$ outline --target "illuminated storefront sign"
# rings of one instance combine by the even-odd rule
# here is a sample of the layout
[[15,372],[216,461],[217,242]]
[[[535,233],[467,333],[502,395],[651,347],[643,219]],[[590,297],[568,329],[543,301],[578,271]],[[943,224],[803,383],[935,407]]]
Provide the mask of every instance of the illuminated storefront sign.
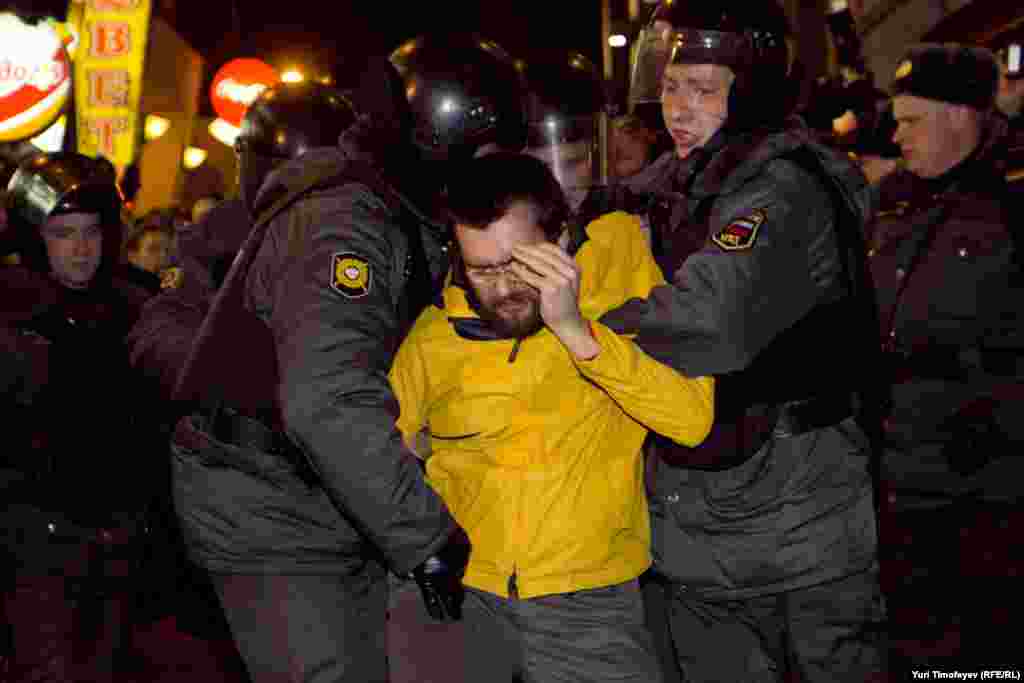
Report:
[[71,82],[70,60],[65,46],[67,42],[53,22],[26,23],[12,13],[0,13],[0,142],[18,141],[35,136],[50,127],[61,114],[70,94]]
[[120,170],[134,161],[139,143],[139,103],[141,95],[143,68],[151,9],[151,0],[72,0],[69,12],[69,22],[73,18],[79,30],[81,43],[75,61],[75,99],[78,118],[78,151],[89,156],[101,155],[111,160]]
[[227,63],[218,71],[213,80],[210,91],[211,103],[219,118],[234,127],[240,127],[247,107],[256,99],[263,90],[279,82],[280,78],[276,70],[268,64],[258,59],[243,58],[233,60]]

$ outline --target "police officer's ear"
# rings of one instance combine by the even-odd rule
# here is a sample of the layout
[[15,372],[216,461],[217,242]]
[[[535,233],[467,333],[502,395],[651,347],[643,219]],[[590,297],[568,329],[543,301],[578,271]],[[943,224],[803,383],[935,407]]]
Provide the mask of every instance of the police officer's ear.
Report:
[[979,112],[971,107],[963,104],[946,104],[944,113],[953,129],[959,131],[963,131],[973,126],[977,126],[980,122]]

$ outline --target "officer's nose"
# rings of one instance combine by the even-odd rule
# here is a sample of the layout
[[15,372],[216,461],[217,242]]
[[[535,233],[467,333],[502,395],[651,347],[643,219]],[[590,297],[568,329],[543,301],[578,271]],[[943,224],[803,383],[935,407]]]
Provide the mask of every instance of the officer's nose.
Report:
[[77,235],[73,238],[72,245],[72,252],[74,256],[80,257],[89,256],[91,251],[91,241],[83,235]]
[[668,117],[670,123],[682,123],[687,120],[686,108],[682,101],[682,98],[678,98],[678,97],[669,102],[666,108]]

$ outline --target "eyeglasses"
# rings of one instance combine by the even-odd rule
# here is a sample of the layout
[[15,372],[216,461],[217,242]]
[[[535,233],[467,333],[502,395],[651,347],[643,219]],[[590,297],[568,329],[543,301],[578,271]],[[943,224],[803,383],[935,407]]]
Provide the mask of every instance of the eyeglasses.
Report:
[[511,267],[515,260],[511,259],[505,263],[486,266],[473,266],[465,265],[465,270],[466,274],[469,278],[482,284],[491,285],[495,284],[503,277],[507,275],[518,282],[519,278],[513,273]]

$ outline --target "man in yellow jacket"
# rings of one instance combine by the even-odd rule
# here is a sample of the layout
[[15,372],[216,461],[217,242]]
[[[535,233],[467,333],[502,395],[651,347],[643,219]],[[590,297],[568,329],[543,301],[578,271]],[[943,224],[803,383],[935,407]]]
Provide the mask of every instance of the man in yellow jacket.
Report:
[[425,427],[430,434],[427,476],[471,539],[472,548],[465,576],[465,680],[499,682],[518,680],[661,681],[651,638],[645,629],[637,578],[650,564],[649,520],[643,486],[641,446],[649,428],[686,445],[696,445],[708,434],[713,416],[713,379],[687,378],[645,356],[633,343],[592,320],[630,298],[644,296],[663,279],[634,216],[612,212],[577,230],[564,230],[570,213],[558,181],[543,163],[526,155],[494,154],[471,161],[448,190],[458,249],[451,281],[439,302],[422,313],[397,354],[390,376],[401,409],[398,426],[409,442]]

